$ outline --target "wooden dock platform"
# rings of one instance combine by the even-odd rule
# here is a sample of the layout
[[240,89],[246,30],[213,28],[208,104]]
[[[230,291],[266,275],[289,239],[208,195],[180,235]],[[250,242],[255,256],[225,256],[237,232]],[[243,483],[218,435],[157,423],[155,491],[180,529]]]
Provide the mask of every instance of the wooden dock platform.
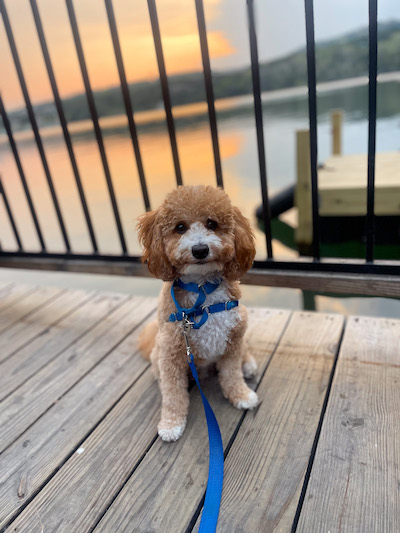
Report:
[[[192,387],[189,423],[183,437],[176,443],[165,444],[156,436],[161,397],[149,366],[137,353],[136,342],[141,327],[155,315],[155,299],[118,294],[29,287],[11,284],[0,287],[0,532],[56,533],[178,532],[197,531],[207,477],[208,451],[207,430],[198,389]],[[269,309],[251,309],[248,342],[259,363],[259,372],[250,385],[257,390],[262,402],[255,412],[241,412],[232,407],[223,397],[214,375],[203,386],[219,420],[226,456],[223,496],[218,532],[395,532],[400,531],[400,456],[399,452],[400,374],[400,320],[367,318]]]

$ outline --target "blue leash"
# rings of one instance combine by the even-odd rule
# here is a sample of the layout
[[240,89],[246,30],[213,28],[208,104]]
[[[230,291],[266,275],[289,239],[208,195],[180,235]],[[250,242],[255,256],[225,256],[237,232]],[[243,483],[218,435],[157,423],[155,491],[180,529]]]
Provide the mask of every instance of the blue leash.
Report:
[[[219,285],[208,283],[202,286],[194,284],[185,284],[177,279],[171,287],[171,294],[179,313],[170,314],[169,321],[182,321],[183,335],[185,340],[187,357],[190,368],[200,392],[207,421],[209,441],[209,469],[206,493],[200,525],[198,533],[214,533],[216,530],[222,494],[224,463],[224,453],[222,440],[218,422],[210,405],[201,388],[190,347],[188,335],[191,328],[199,329],[206,321],[209,313],[232,309],[238,305],[238,301],[230,302],[225,302],[204,308],[203,305],[207,295],[214,291]],[[189,309],[181,308],[176,299],[174,292],[176,286],[195,293],[199,295],[193,307]],[[201,315],[200,321],[196,323],[193,317]]]
[[200,386],[197,373],[192,354],[190,354],[189,364],[193,376],[199,389],[202,399],[207,421],[209,440],[209,469],[207,486],[202,516],[199,529],[199,533],[214,533],[216,530],[219,512],[222,493],[224,462],[224,456],[223,445],[219,425],[212,409]]

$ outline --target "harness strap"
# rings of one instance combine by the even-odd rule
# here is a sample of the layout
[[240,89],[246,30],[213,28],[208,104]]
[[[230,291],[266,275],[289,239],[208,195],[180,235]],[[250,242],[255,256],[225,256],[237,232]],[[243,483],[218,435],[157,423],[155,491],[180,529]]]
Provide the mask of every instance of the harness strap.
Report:
[[213,411],[207,399],[203,393],[200,385],[192,354],[190,354],[189,364],[193,376],[199,389],[202,399],[207,421],[209,441],[209,467],[207,487],[201,520],[199,529],[199,533],[214,533],[216,530],[222,493],[224,464],[224,456],[223,445],[219,426]]
[[193,329],[198,329],[204,324],[208,317],[209,316],[206,315],[233,309],[239,305],[238,299],[233,301],[223,302],[206,306],[202,306],[201,308],[197,309],[188,314],[184,311],[179,311],[176,313],[172,313],[169,317],[169,322],[182,321],[184,316],[185,315],[192,319],[198,316],[202,316],[204,319],[204,321],[201,320],[193,325]]
[[214,283],[208,282],[202,285],[198,285],[194,283],[185,283],[179,278],[174,281],[174,286],[177,286],[182,289],[190,292],[199,293],[203,291],[207,294],[211,294],[220,284],[220,282]]
[[[196,316],[201,316],[200,322],[194,322],[192,325],[193,329],[199,329],[208,319],[208,315],[237,307],[240,303],[236,300],[234,301],[222,302],[208,306],[203,305],[206,299],[206,295],[212,293],[220,284],[207,283],[201,286],[194,283],[185,284],[180,279],[176,279],[172,285],[171,290],[171,295],[177,309],[177,313],[172,313],[169,317],[169,322],[182,321],[185,315],[193,320]],[[177,301],[174,290],[176,286],[188,291],[198,293],[199,295],[194,305],[190,308],[182,308]]]

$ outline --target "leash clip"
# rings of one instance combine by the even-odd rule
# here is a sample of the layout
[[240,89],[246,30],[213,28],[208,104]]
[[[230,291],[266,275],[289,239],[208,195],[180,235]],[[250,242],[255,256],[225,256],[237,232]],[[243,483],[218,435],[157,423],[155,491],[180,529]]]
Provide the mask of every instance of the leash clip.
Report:
[[182,319],[182,332],[185,342],[186,345],[186,349],[187,359],[190,364],[191,361],[191,350],[189,342],[189,332],[195,323],[195,322],[190,321],[189,317],[185,314],[183,312]]

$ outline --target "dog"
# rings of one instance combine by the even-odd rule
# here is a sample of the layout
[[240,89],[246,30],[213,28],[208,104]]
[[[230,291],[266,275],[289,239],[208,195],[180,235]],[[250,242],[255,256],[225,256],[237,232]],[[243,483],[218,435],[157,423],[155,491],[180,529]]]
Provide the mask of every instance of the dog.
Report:
[[[158,305],[158,320],[147,325],[138,342],[143,355],[151,360],[153,370],[158,380],[162,398],[161,418],[158,427],[158,434],[165,441],[175,441],[181,437],[185,429],[189,405],[187,353],[182,325],[186,322],[191,351],[196,365],[200,370],[211,364],[216,364],[219,382],[224,396],[238,409],[253,409],[259,404],[257,395],[246,383],[244,379],[253,377],[257,369],[256,362],[244,346],[243,338],[247,325],[247,309],[237,302],[241,296],[239,281],[252,265],[255,254],[255,238],[250,223],[231,202],[228,196],[222,189],[209,186],[180,186],[169,194],[158,209],[142,215],[138,221],[138,237],[143,249],[142,259],[154,276],[164,281]],[[186,315],[178,309],[189,310],[195,307],[198,315]]]

